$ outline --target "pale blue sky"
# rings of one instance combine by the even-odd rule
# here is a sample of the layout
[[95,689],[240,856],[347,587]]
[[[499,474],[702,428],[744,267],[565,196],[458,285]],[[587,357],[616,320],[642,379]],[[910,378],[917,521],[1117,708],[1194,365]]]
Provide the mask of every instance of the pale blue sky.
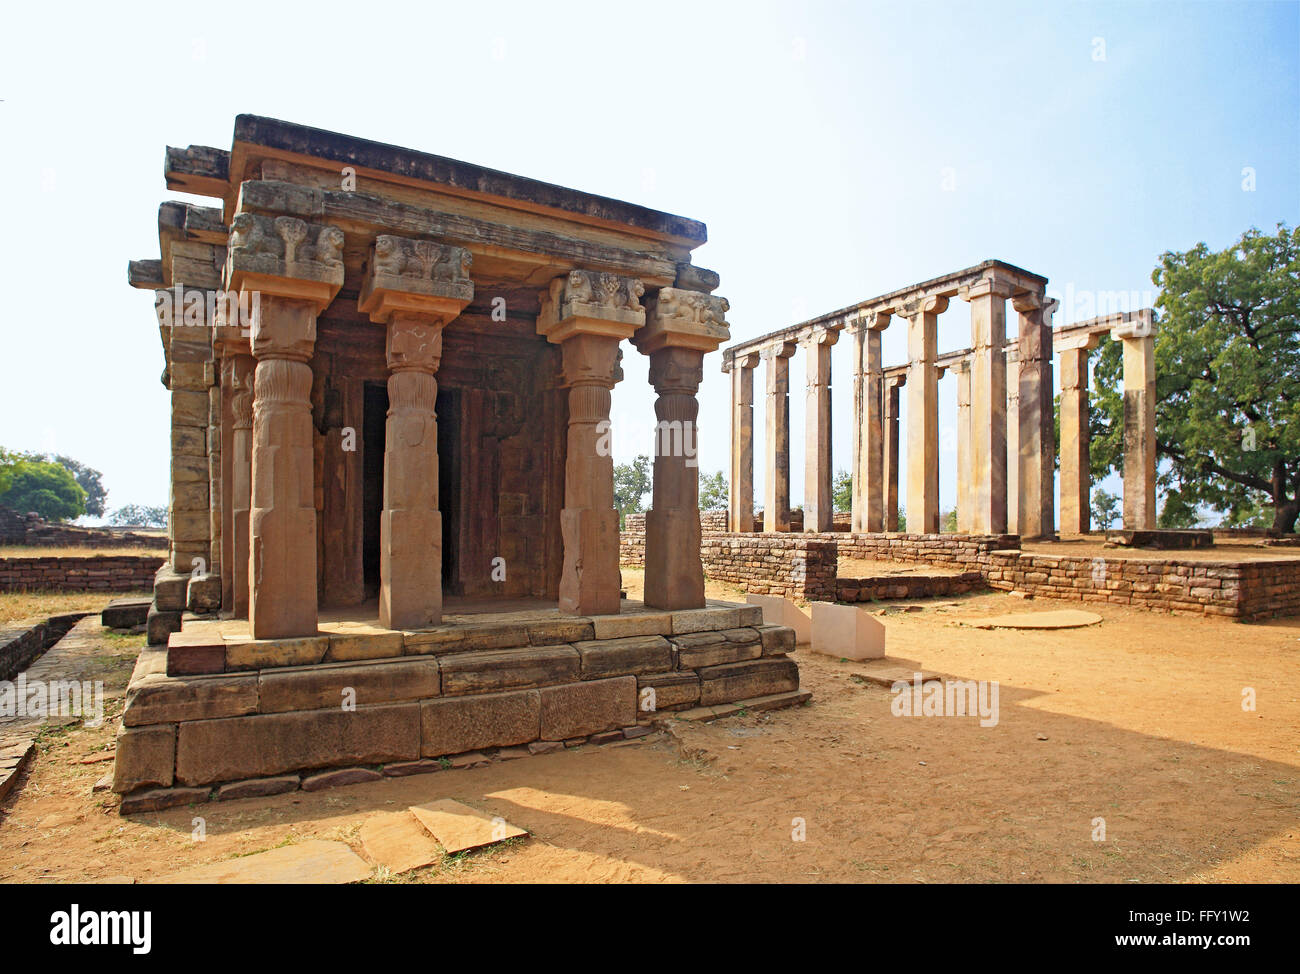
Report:
[[[708,223],[710,239],[695,261],[720,273],[735,341],[987,258],[999,257],[1049,277],[1054,292],[1147,291],[1158,254],[1204,242],[1222,248],[1251,225],[1296,224],[1300,208],[1300,6],[1294,3],[1086,3],[714,4],[700,1],[618,7],[607,3],[223,4],[213,17],[189,5],[16,6],[7,13],[0,60],[1,265],[8,285],[0,335],[0,445],[67,453],[104,471],[111,505],[167,501],[168,410],[151,295],[126,287],[127,259],[157,257],[156,209],[168,197],[161,178],[164,145],[229,145],[236,113],[262,114],[421,149],[682,214]],[[729,392],[716,355],[707,360],[701,412],[702,468],[727,466]],[[629,347],[615,402],[615,428],[650,422],[652,403],[644,361]],[[847,339],[834,349],[835,466],[849,466],[851,386]],[[954,500],[953,380],[941,381],[942,504]],[[792,369],[793,497],[802,498],[803,363],[799,354]],[[940,350],[969,345],[967,308],[957,301],[940,320]],[[651,448],[647,435],[616,440],[619,461]],[[885,364],[903,361],[902,328],[886,332]],[[1255,191],[1242,190],[1244,168],[1255,170]]]

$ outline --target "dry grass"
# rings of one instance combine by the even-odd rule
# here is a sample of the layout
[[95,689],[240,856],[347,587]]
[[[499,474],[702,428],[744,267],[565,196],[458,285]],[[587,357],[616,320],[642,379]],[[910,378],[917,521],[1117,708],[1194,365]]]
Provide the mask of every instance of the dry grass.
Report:
[[24,592],[0,593],[0,625],[6,626],[21,622],[40,622],[51,616],[78,611],[100,611],[111,600],[122,598],[148,598],[152,593],[145,591],[129,592]]
[[71,557],[90,557],[153,556],[164,560],[167,556],[165,541],[160,547],[115,547],[71,546],[52,546],[48,547],[11,545],[0,546],[0,558]]

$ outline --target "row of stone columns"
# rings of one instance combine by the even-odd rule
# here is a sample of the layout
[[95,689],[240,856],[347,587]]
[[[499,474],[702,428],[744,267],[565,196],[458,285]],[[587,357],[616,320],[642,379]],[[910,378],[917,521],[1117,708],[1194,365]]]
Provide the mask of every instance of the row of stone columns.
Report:
[[[652,508],[647,513],[645,604],[666,610],[704,606],[695,446],[702,357],[727,339],[726,300],[705,293],[664,287],[642,308],[640,280],[602,272],[576,270],[552,283],[543,301],[537,332],[561,346],[568,415],[564,505],[560,514],[564,553],[558,600],[562,612],[585,615],[619,613],[618,515],[614,505],[610,426],[611,388],[621,379],[619,342],[630,337],[649,358],[661,436],[656,451]],[[251,311],[251,342],[230,324],[218,329],[223,387],[231,405],[229,532],[234,613],[247,612],[254,638],[294,637],[317,631],[316,523],[310,394],[316,319],[342,285],[341,230],[289,218],[240,213],[233,222],[227,272],[229,287]],[[436,399],[443,330],[473,299],[469,252],[459,247],[382,234],[371,247],[358,307],[386,329],[389,409],[386,423],[380,563],[380,623],[387,628],[425,628],[442,620],[442,522],[439,508]]]

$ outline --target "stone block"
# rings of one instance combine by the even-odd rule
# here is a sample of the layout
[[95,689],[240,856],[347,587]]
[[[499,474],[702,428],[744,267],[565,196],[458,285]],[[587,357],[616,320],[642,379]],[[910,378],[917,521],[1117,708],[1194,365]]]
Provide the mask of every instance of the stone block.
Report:
[[626,675],[633,675],[671,670],[673,666],[671,648],[668,641],[659,635],[648,635],[578,642],[573,645],[581,657],[581,675],[584,680]]
[[700,681],[698,675],[692,671],[643,676],[638,678],[637,706],[639,714],[646,715],[661,711],[696,705],[700,697]]
[[593,617],[594,638],[600,640],[649,635],[670,635],[672,631],[672,614],[667,612],[655,612],[651,613],[628,613]]
[[146,624],[152,600],[144,597],[144,599],[114,599],[101,611],[101,624],[108,628],[129,629]]
[[454,654],[441,659],[443,693],[448,695],[491,692],[519,687],[533,687],[573,681],[580,679],[580,655],[571,645],[549,647],[534,647]]
[[212,630],[203,630],[199,632],[174,631],[167,637],[167,677],[177,677],[220,673],[224,672],[226,661],[225,645],[218,633]]
[[212,612],[221,609],[222,593],[221,577],[216,574],[204,575],[190,576],[187,588],[187,608],[192,612]]
[[301,787],[303,791],[317,791],[340,786],[378,781],[383,780],[383,774],[368,768],[345,768],[330,770],[302,778]]
[[813,635],[812,648],[814,652],[845,659],[860,660],[879,658],[885,656],[885,626],[861,608],[814,601],[812,605]]
[[329,636],[321,635],[256,640],[245,634],[225,637],[225,668],[229,671],[236,671],[311,665],[321,663],[329,647]]
[[343,662],[400,657],[405,652],[402,632],[374,628],[350,629],[328,632],[328,646],[323,662]]
[[748,627],[711,633],[688,634],[672,639],[678,650],[678,669],[693,669],[758,658],[762,653],[761,640],[756,630]]
[[205,787],[180,787],[174,788],[146,789],[123,796],[118,813],[123,816],[148,812],[153,812],[186,805],[200,804],[209,800],[212,791]]
[[330,710],[302,711],[189,722],[180,725],[177,743],[177,779],[183,784],[202,784],[279,775],[290,771],[346,765],[366,765],[416,759],[420,746],[420,704],[412,703],[387,706],[358,707],[355,711]]
[[540,726],[540,699],[536,690],[427,700],[421,704],[421,756],[428,757],[456,754],[480,748],[508,746],[527,743],[538,738]]
[[796,644],[806,644],[811,642],[812,637],[811,618],[789,599],[782,596],[747,594],[746,601],[761,609],[764,624],[772,626],[782,626],[794,629]]
[[258,678],[254,675],[225,677],[179,678],[161,680],[151,679],[132,684],[128,691],[122,723],[129,727],[238,716],[258,712]]
[[170,635],[182,630],[182,610],[166,611],[152,608],[147,612],[146,623],[147,642],[151,645],[165,645]]
[[118,727],[114,770],[113,791],[124,794],[149,786],[170,787],[174,781],[174,767],[177,729],[175,723],[141,728]]
[[530,645],[543,646],[569,644],[595,638],[592,621],[584,618],[570,618],[527,623],[526,627]]
[[757,627],[762,643],[762,652],[764,656],[771,656],[784,655],[794,651],[796,647],[796,632],[792,627],[781,625],[765,626]]
[[701,689],[700,702],[703,707],[798,690],[799,684],[798,669],[795,663],[787,658],[777,657],[711,667],[700,669]]
[[438,664],[435,659],[413,659],[348,665],[326,664],[315,666],[262,671],[260,675],[260,713],[274,713],[300,710],[337,709],[347,703],[358,706],[416,700],[437,696],[440,691]]
[[296,774],[266,778],[253,779],[221,785],[216,791],[216,800],[220,801],[272,796],[298,790],[300,785],[300,779]]
[[682,610],[672,612],[672,634],[685,634],[728,629],[737,627],[743,624],[741,611],[739,607]]
[[499,624],[487,623],[454,626],[431,630],[410,631],[404,634],[404,653],[408,655],[440,655],[522,647],[529,646],[528,633],[524,625],[517,623]]
[[619,728],[634,723],[636,719],[637,678],[632,675],[545,688],[539,691],[541,703],[541,720],[540,737],[545,740],[563,740]]

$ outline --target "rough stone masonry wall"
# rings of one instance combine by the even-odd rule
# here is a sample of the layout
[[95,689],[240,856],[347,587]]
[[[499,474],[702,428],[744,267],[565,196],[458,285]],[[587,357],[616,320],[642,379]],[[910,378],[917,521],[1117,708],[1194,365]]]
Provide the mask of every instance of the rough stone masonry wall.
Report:
[[163,560],[155,556],[112,555],[85,557],[20,557],[0,558],[0,591],[121,591],[146,590],[152,587],[155,574]]

